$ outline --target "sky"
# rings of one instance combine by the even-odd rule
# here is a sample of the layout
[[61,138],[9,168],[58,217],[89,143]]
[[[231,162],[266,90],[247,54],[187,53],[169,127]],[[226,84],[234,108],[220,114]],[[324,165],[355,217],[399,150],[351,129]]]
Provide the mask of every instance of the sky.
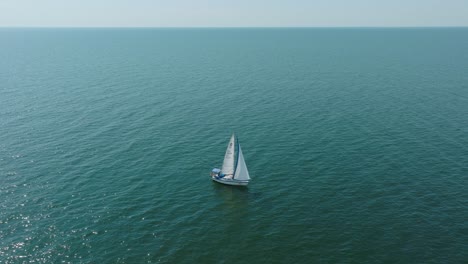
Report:
[[308,0],[164,0],[0,0],[0,27],[401,27],[468,26],[468,0]]

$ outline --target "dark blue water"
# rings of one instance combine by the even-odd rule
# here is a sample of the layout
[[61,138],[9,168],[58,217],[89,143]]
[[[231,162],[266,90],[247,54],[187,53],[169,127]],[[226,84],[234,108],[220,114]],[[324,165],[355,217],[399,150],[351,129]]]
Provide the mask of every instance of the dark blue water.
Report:
[[[0,29],[0,263],[405,263],[468,263],[468,29],[463,28],[430,29]],[[226,145],[233,130],[238,134],[252,179],[248,188],[235,188],[214,183],[208,176],[212,167],[221,165]]]

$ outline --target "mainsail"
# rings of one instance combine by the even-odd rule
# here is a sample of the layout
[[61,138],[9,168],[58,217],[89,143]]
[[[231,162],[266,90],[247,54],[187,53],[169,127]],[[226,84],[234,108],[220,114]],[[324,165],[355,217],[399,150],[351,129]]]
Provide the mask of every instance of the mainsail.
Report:
[[234,174],[234,168],[235,148],[235,137],[233,133],[229,142],[225,155],[222,167],[222,172],[227,175],[230,175]]
[[249,173],[243,156],[240,145],[238,145],[238,158],[237,165],[234,177],[233,178],[237,180],[250,180]]

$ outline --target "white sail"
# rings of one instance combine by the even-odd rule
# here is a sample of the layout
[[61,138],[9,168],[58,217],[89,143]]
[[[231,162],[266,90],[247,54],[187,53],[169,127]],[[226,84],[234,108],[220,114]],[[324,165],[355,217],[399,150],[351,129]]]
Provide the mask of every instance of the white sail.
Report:
[[226,174],[227,175],[231,175],[234,173],[235,147],[235,137],[233,133],[229,142],[225,155],[222,167],[222,173]]
[[238,145],[238,158],[237,165],[234,177],[233,178],[237,180],[250,180],[249,173],[243,156],[240,145]]

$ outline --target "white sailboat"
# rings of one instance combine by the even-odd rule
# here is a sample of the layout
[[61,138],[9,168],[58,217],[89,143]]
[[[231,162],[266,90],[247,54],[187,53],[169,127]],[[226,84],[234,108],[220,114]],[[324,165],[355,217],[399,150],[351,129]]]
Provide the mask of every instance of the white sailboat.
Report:
[[225,184],[230,185],[234,185],[245,186],[249,184],[250,178],[249,174],[242,152],[240,145],[237,139],[233,133],[229,142],[225,155],[222,167],[222,169],[214,168],[211,172],[211,176],[214,181]]

